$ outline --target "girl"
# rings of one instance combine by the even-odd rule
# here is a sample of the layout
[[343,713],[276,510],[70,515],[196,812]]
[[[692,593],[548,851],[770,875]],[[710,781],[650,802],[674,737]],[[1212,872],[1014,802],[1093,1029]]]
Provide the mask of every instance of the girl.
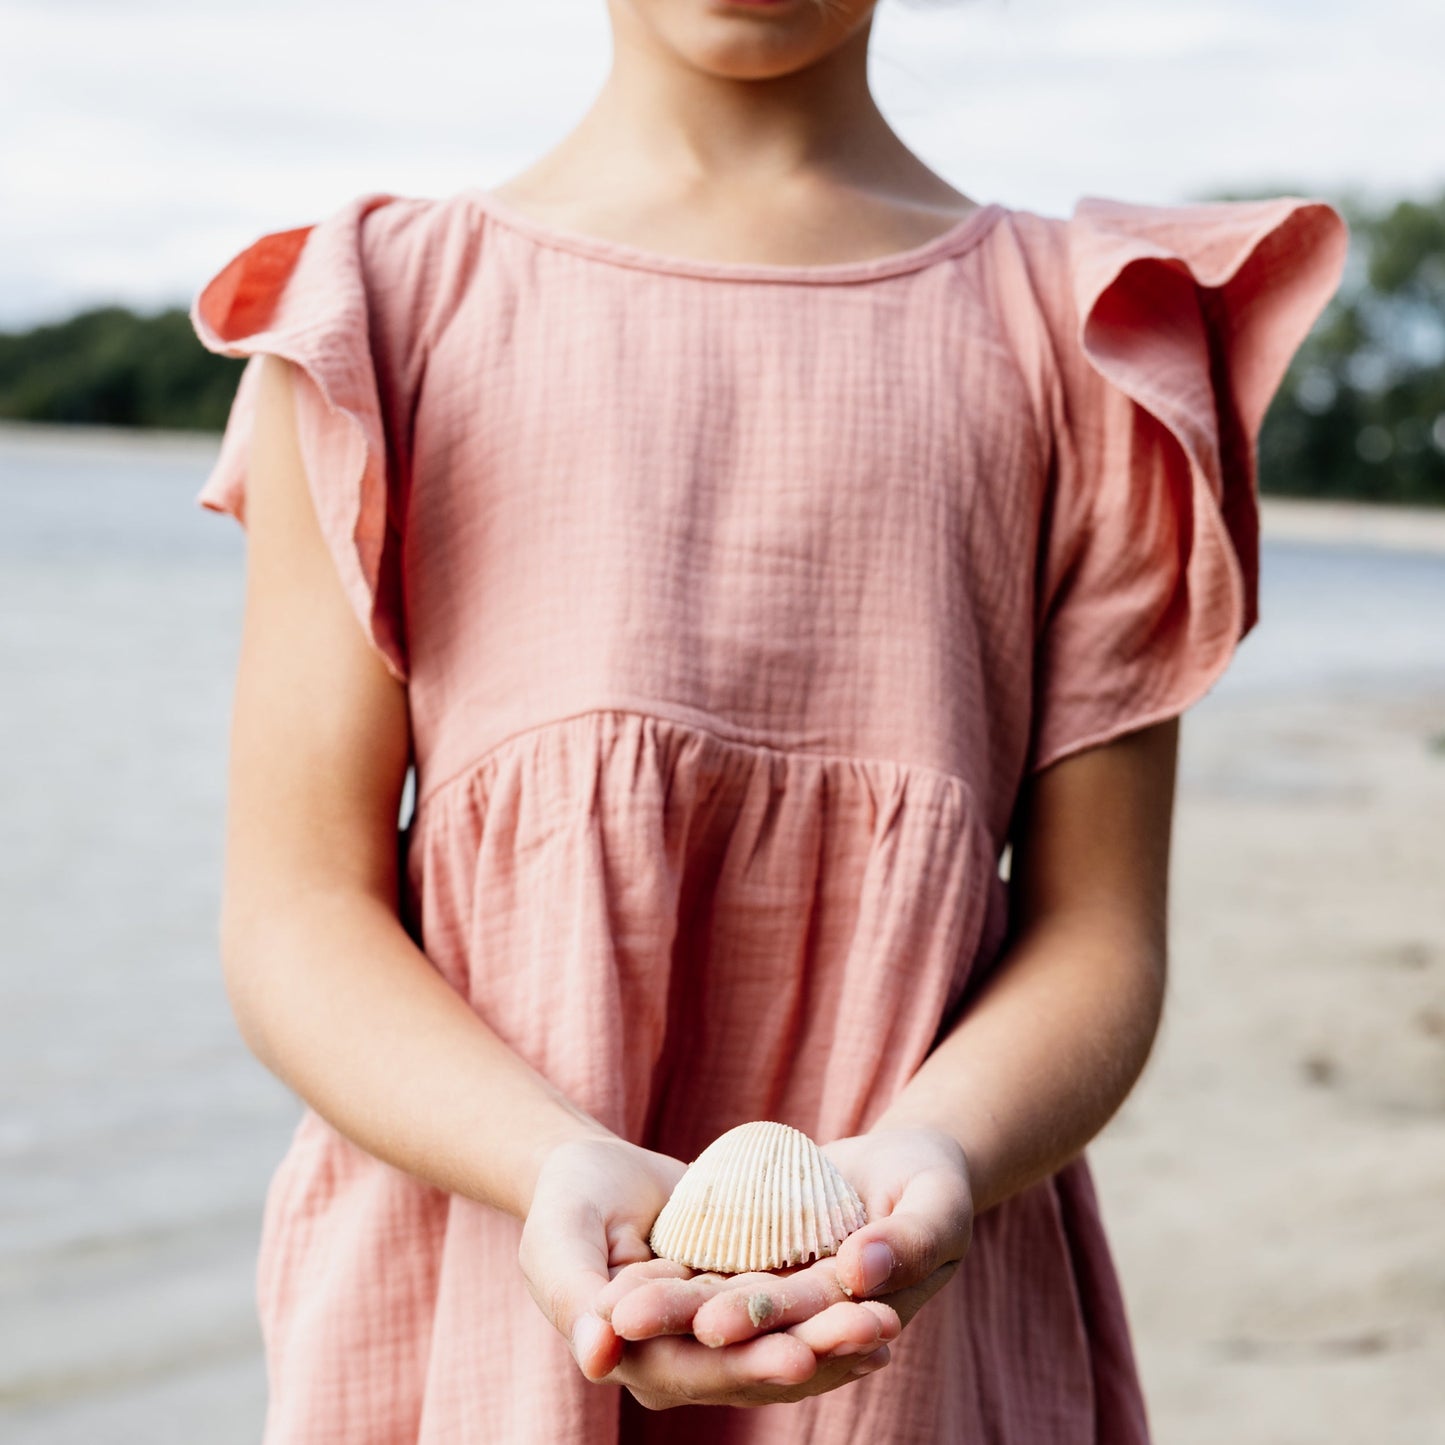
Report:
[[[1257,617],[1255,441],[1270,396],[1341,276],[1346,227],[1327,204],[1300,198],[1168,207],[1086,197],[1065,220],[964,197],[910,154],[874,106],[865,74],[873,0],[609,0],[614,66],[592,109],[556,149],[505,185],[433,199],[366,193],[312,225],[261,236],[202,288],[191,319],[211,351],[247,358],[218,463],[198,499],[248,528],[247,590],[234,718],[221,946],[230,997],[250,1048],[309,1105],[267,1195],[257,1288],[271,1383],[266,1445],[480,1442],[969,1442],[1140,1445],[1148,1431],[1126,1320],[1083,1150],[1125,1098],[1152,1047],[1165,986],[1166,888],[1179,714],[1210,688]],[[649,1256],[648,1228],[689,1160],[726,1128],[754,1118],[787,1121],[824,1143],[871,1213],[838,1254],[782,1278],[701,1276]],[[416,803],[396,844],[407,767]]]

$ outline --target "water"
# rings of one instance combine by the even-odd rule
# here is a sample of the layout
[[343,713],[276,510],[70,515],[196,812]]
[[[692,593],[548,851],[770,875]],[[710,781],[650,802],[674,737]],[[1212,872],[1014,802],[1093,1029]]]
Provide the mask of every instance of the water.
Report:
[[[0,789],[7,828],[0,890],[5,927],[0,982],[0,1437],[33,1445],[133,1440],[227,1444],[258,1439],[265,1392],[251,1293],[264,1188],[300,1111],[296,1101],[243,1048],[227,1006],[216,955],[227,732],[242,599],[244,535],[233,519],[205,512],[192,500],[216,452],[213,440],[168,444],[103,437],[63,444],[0,431],[0,662],[8,684],[0,731]],[[1197,712],[1306,690],[1395,691],[1445,683],[1445,555],[1266,542],[1259,625]]]
[[58,451],[0,440],[0,664],[9,683],[0,728],[0,789],[7,823],[0,900],[6,927],[0,969],[0,1437],[10,1441],[256,1441],[265,1389],[251,1299],[259,1212],[271,1163],[283,1149],[299,1106],[239,1043],[224,995],[215,949],[230,684],[237,649],[244,534],[232,519],[205,513],[191,502],[215,447]]
[[1266,540],[1261,550],[1259,622],[1242,643],[1210,698],[1243,699],[1304,690],[1371,693],[1438,689],[1445,680],[1445,554],[1369,547]]

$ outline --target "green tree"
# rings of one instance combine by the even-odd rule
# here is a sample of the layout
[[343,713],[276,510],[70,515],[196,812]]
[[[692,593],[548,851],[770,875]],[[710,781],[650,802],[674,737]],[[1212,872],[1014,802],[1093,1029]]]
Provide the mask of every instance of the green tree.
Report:
[[225,424],[242,362],[213,355],[198,343],[184,308],[171,308],[146,317],[121,306],[99,307],[23,333],[0,333],[0,417],[51,422],[118,426],[216,430]]
[[1340,288],[1297,353],[1261,430],[1259,487],[1265,492],[1445,506],[1445,195],[1430,202],[1403,200],[1378,211],[1350,195],[1335,202],[1351,229],[1351,250]]

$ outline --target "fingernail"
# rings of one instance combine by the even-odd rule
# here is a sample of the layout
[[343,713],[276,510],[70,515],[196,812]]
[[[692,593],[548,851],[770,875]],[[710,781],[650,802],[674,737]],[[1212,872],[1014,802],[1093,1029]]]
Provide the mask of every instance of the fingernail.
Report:
[[887,1244],[881,1241],[875,1241],[866,1245],[862,1251],[860,1263],[863,1282],[865,1292],[872,1293],[881,1288],[888,1280],[894,1270],[894,1262],[891,1250]]
[[584,1313],[575,1322],[572,1333],[572,1347],[579,1365],[585,1374],[589,1372],[587,1363],[595,1352],[605,1327],[603,1322],[594,1314]]
[[882,1368],[889,1362],[890,1354],[889,1348],[885,1345],[859,1360],[851,1369],[850,1374],[855,1377],[863,1376],[873,1373]]

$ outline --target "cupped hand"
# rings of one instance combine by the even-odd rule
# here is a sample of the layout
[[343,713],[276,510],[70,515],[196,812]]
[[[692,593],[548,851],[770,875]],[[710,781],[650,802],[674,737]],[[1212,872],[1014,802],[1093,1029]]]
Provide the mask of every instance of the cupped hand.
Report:
[[682,1162],[609,1136],[565,1143],[550,1151],[538,1175],[519,1248],[519,1262],[534,1300],[568,1342],[584,1377],[623,1384],[646,1408],[661,1409],[692,1402],[751,1406],[801,1398],[880,1368],[887,1360],[887,1341],[898,1334],[898,1317],[887,1305],[851,1303],[789,1331],[779,1331],[726,1348],[710,1348],[683,1334],[625,1343],[609,1323],[610,1301],[639,1283],[676,1284],[692,1271],[652,1256],[646,1240],[652,1224],[684,1169]]
[[568,1342],[586,1379],[621,1383],[651,1410],[692,1403],[766,1405],[811,1394],[878,1369],[887,1361],[887,1340],[897,1334],[897,1316],[885,1305],[857,1305],[807,1322],[803,1327],[717,1350],[690,1338],[664,1337],[625,1345],[607,1320],[611,1298],[638,1282],[674,1283],[691,1271],[652,1256],[646,1235],[684,1169],[680,1161],[609,1136],[560,1144],[543,1161],[522,1233],[518,1257],[532,1297]]
[[700,1340],[690,1329],[699,1301],[726,1290],[753,1301],[755,1311],[773,1308],[767,1303],[782,1281],[803,1272],[722,1275],[697,1273],[666,1260],[653,1260],[623,1267],[597,1299],[595,1307],[627,1345],[621,1363],[613,1375],[647,1408],[658,1409],[689,1403],[747,1407],[795,1401],[830,1390],[883,1368],[889,1361],[889,1344],[902,1327],[897,1311],[882,1301],[852,1301],[840,1296],[830,1305],[785,1328],[779,1319],[732,1343]]
[[696,1275],[661,1261],[622,1270],[600,1297],[599,1308],[621,1339],[651,1340],[690,1332],[698,1342],[717,1350],[784,1331],[795,1338],[801,1329],[820,1337],[827,1328],[845,1320],[860,1327],[850,1310],[886,1308],[898,1323],[890,1339],[955,1272],[972,1242],[973,1204],[966,1157],[957,1142],[939,1130],[890,1128],[837,1141],[824,1150],[863,1198],[870,1222],[845,1240],[836,1255],[789,1272],[742,1276]]
[[862,1196],[870,1222],[845,1240],[833,1260],[836,1278],[852,1297],[887,1299],[905,1324],[955,1274],[971,1246],[974,1226],[974,1200],[967,1158],[957,1140],[939,1129],[883,1128],[835,1142],[825,1150]]
[[622,1357],[622,1342],[591,1306],[616,1271],[630,1264],[653,1258],[646,1239],[652,1224],[685,1168],[682,1162],[615,1137],[600,1136],[568,1141],[550,1150],[540,1168],[520,1239],[518,1260],[534,1301],[570,1344],[580,1370],[592,1381],[608,1375]]

